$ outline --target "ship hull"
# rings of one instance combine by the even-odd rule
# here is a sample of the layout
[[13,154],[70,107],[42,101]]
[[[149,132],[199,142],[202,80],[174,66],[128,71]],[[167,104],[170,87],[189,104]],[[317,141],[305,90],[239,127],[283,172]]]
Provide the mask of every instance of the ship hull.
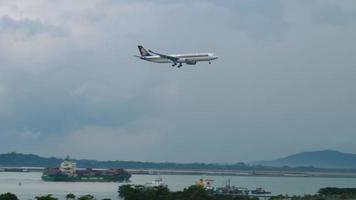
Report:
[[103,169],[94,169],[90,168],[82,169],[76,169],[76,163],[72,162],[68,158],[61,163],[60,167],[52,168],[45,168],[41,177],[43,181],[49,181],[72,182],[126,182],[130,180],[131,174],[125,170],[121,168]]
[[126,177],[120,177],[102,176],[66,176],[62,175],[56,176],[44,175],[41,177],[43,181],[63,182],[126,182],[130,179]]

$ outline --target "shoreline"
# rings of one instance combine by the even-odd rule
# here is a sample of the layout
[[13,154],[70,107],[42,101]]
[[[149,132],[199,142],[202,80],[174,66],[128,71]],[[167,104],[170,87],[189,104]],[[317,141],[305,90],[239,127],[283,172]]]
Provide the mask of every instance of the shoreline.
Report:
[[304,172],[278,171],[259,171],[237,170],[179,170],[173,169],[169,170],[151,169],[125,169],[132,174],[151,175],[201,175],[224,176],[240,176],[263,177],[315,177],[338,178],[356,178],[356,173],[331,172],[307,172],[309,171]]
[[[187,169],[181,170],[183,169],[125,169],[130,173],[134,175],[140,174],[141,175],[201,175],[224,176],[239,176],[262,177],[315,177],[338,178],[356,178],[356,173],[348,172],[334,172],[302,171],[281,171],[283,170],[275,171],[251,170],[203,170],[205,169],[200,170],[196,169],[192,170]],[[40,167],[0,167],[0,172],[20,172],[24,173],[29,172],[43,172],[44,168]]]

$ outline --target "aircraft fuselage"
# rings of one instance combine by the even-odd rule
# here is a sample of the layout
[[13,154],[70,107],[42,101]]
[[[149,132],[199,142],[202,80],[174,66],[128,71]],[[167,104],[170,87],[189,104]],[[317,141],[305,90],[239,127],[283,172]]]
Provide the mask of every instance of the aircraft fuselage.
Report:
[[139,45],[138,48],[141,55],[142,56],[136,56],[143,60],[144,60],[156,63],[173,63],[173,67],[177,66],[178,68],[182,67],[182,64],[194,65],[198,62],[204,61],[208,61],[210,65],[212,60],[219,58],[212,53],[200,53],[182,54],[168,55],[154,52],[149,49],[145,49],[143,46]]
[[[205,61],[209,61],[217,59],[218,58],[211,53],[197,53],[195,54],[184,54],[170,55],[170,56],[179,58],[177,61],[177,63],[185,63],[189,64],[189,62],[196,62]],[[150,56],[141,56],[140,58],[147,61],[158,63],[175,63],[171,60],[157,55],[154,55]]]

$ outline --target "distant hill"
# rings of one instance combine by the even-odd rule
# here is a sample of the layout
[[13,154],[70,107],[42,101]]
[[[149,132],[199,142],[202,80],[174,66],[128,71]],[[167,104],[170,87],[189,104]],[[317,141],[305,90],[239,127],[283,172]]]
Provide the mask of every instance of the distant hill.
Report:
[[[302,171],[335,172],[351,172],[356,173],[356,155],[352,154],[347,154],[334,151],[322,151],[318,152],[306,152],[271,161],[261,161],[248,165],[244,163],[227,164],[207,163],[185,163],[163,162],[159,163],[153,162],[125,161],[103,161],[80,159],[70,159],[75,162],[79,168],[115,168],[138,169],[157,169],[162,170],[166,169],[189,170],[243,170],[252,172],[255,171]],[[10,153],[0,154],[0,167],[58,167],[64,159],[52,157],[47,158],[32,154],[14,153]]]
[[356,154],[346,153],[341,152],[332,150],[322,150],[324,151],[319,151],[305,152],[299,153],[282,158],[274,160],[268,161],[257,161],[250,164],[257,165],[280,167],[286,166],[293,167],[308,167],[312,166],[318,168],[328,168],[351,169],[356,169]]
[[[222,169],[248,169],[251,168],[243,163],[239,163],[228,165],[217,164],[195,163],[178,163],[168,162],[160,163],[150,162],[128,161],[103,161],[80,159],[70,159],[75,162],[79,168],[117,168],[140,169],[188,169],[192,170],[197,169]],[[32,154],[28,154],[18,153],[13,152],[11,153],[0,154],[0,167],[58,167],[64,159],[52,157],[48,158]]]
[[10,153],[0,154],[0,167],[50,167],[59,166],[60,163],[63,162],[63,159],[53,158],[55,157],[47,158],[46,158],[31,154],[26,154],[11,152],[13,153]]

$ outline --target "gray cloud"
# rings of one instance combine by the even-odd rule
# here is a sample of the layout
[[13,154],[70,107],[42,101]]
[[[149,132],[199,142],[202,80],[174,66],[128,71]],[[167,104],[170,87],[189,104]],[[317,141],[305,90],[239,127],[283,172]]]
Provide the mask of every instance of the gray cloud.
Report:
[[5,16],[0,17],[0,28],[1,34],[8,32],[12,33],[11,34],[15,33],[19,33],[25,37],[32,37],[36,35],[37,34],[46,33],[50,34],[54,36],[67,36],[67,34],[64,30],[52,25],[42,23],[41,21],[37,20],[33,20],[25,18],[23,19],[15,19],[8,17],[10,16],[5,15]]
[[[1,8],[4,17],[0,21],[0,135],[4,144],[0,146],[0,151],[17,151],[64,156],[68,154],[74,157],[108,159],[196,162],[238,162],[273,158],[304,150],[329,149],[356,152],[352,142],[355,138],[356,100],[354,54],[356,47],[354,37],[356,30],[351,20],[355,11],[353,2],[341,1],[271,1],[267,3],[259,1],[106,1],[89,1],[33,2],[32,6],[27,6],[27,1],[16,0]],[[166,65],[151,64],[135,59],[132,55],[137,54],[136,44],[141,44],[164,53],[211,51],[221,57],[211,65],[202,63],[196,66],[187,66],[178,70]]]
[[313,18],[314,22],[318,23],[322,23],[336,25],[342,25],[350,23],[354,23],[356,16],[356,12],[353,8],[356,6],[355,2],[349,1],[338,3],[334,1],[324,2],[316,1],[312,1]]

